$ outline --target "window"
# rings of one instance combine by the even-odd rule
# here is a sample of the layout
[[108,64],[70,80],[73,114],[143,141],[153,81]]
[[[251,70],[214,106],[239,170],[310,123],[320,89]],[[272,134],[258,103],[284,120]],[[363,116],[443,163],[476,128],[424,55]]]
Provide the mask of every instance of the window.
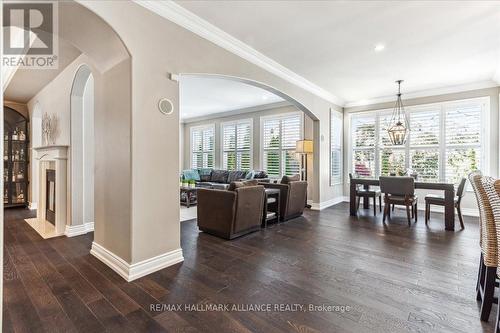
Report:
[[250,170],[252,167],[252,120],[245,120],[241,121],[222,124],[222,163],[223,169],[230,170]]
[[477,169],[486,164],[484,160],[485,142],[485,132],[488,98],[474,99],[407,107],[411,132],[405,146],[392,146],[386,131],[391,115],[391,110],[385,110],[351,115],[351,170],[365,177],[373,177],[392,174],[401,175],[406,174],[408,169],[418,174],[418,180],[436,182],[442,181],[458,184],[461,178],[471,171]]
[[297,113],[276,116],[262,117],[261,120],[262,146],[262,153],[263,169],[268,173],[270,177],[277,178],[286,175],[290,175],[300,173],[300,164],[295,155],[296,141],[302,139],[302,114]]
[[191,128],[191,166],[193,169],[206,168],[214,168],[214,138],[215,128],[213,124],[206,126]]
[[330,185],[333,185],[342,183],[342,132],[343,122],[342,113],[332,110],[330,118],[330,179]]

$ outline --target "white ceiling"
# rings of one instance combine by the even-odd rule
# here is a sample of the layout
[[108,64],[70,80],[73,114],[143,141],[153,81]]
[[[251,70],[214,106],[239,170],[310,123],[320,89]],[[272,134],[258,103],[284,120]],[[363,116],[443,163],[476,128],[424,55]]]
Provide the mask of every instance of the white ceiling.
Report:
[[[306,79],[346,101],[351,102],[393,95],[396,89],[395,79],[404,79],[403,92],[414,92],[493,80],[500,82],[500,2],[494,1],[289,1],[220,1],[216,3],[201,1],[177,1],[181,6]],[[376,44],[385,44],[385,49],[379,53],[374,50]]]
[[227,79],[210,77],[186,76],[180,76],[180,116],[182,120],[206,116],[211,114],[244,109],[283,101],[282,98],[266,90],[243,83]]

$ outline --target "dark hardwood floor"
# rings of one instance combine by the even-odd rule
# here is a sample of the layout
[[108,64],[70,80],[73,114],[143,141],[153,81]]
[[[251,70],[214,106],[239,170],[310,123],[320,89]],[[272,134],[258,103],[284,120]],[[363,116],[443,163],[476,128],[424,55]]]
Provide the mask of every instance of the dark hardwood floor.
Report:
[[[27,210],[5,210],[4,297],[3,332],[163,332],[364,332],[492,332],[496,310],[494,305],[489,323],[480,323],[475,295],[475,287],[479,252],[477,218],[466,218],[466,230],[452,232],[444,231],[443,216],[436,213],[426,229],[421,211],[421,220],[409,228],[404,212],[398,212],[396,217],[382,225],[381,215],[373,219],[371,210],[361,211],[359,218],[348,217],[348,204],[344,203],[320,212],[307,212],[304,216],[231,241],[227,241],[199,232],[194,221],[182,222],[182,246],[186,261],[128,284],[110,269],[89,254],[93,234],[70,238],[41,239],[22,219],[35,215]],[[348,306],[348,311],[252,311],[186,311],[184,304],[197,306],[201,309],[217,305],[291,304]],[[150,304],[181,304],[181,311],[155,311]]]

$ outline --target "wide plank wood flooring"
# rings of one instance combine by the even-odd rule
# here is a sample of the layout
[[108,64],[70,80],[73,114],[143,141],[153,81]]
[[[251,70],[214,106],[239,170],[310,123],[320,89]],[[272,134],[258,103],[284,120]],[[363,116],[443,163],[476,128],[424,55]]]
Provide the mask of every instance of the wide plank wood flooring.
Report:
[[[126,282],[106,266],[89,254],[93,233],[68,239],[64,237],[43,240],[22,219],[35,216],[33,212],[21,209],[5,210],[4,283],[3,332],[325,332],[492,332],[496,310],[494,305],[489,323],[480,323],[478,305],[475,299],[475,286],[479,254],[477,218],[466,218],[466,230],[451,232],[444,231],[442,214],[434,214],[427,229],[420,211],[420,221],[408,228],[404,212],[397,212],[396,217],[383,224],[380,216],[373,218],[371,210],[361,211],[358,218],[348,217],[348,204],[343,203],[320,212],[310,211],[301,217],[231,241],[227,241],[199,232],[194,221],[182,222],[182,246],[186,261],[130,283]],[[185,304],[206,307],[220,305],[291,304],[348,306],[350,311],[320,311],[185,311]],[[155,311],[150,304],[179,304],[182,311]]]

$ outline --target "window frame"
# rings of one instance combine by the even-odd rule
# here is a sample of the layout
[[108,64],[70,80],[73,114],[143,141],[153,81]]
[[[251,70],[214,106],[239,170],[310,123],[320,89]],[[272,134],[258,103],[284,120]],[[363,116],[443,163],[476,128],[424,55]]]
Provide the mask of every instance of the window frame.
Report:
[[[439,178],[436,182],[446,182],[446,151],[456,146],[454,145],[446,145],[445,129],[446,125],[445,120],[445,114],[450,108],[457,107],[469,104],[478,104],[481,109],[481,125],[480,142],[479,147],[481,154],[479,161],[480,167],[484,173],[488,174],[490,166],[489,154],[490,140],[490,130],[488,125],[490,120],[490,96],[479,97],[439,102],[414,105],[405,107],[405,111],[410,114],[423,111],[427,108],[438,108],[440,116],[439,133],[439,142],[436,147],[439,153]],[[374,114],[375,118],[375,147],[357,148],[355,150],[374,150],[375,156],[375,164],[374,177],[378,178],[381,172],[380,167],[380,154],[383,147],[380,141],[380,116],[388,112],[392,112],[392,109],[380,109],[357,112],[353,112],[349,114],[347,127],[349,131],[347,146],[348,148],[348,155],[347,170],[353,173],[353,153],[355,149],[352,130],[353,118],[363,115],[369,116]],[[418,149],[418,146],[410,146],[411,136],[411,130],[409,136],[403,148],[396,148],[405,150],[405,166],[406,170],[410,166],[411,150]],[[386,146],[386,148],[392,149],[392,146]],[[345,176],[348,177],[348,171]]]
[[[282,136],[282,119],[298,115],[300,118],[300,126],[299,140],[304,140],[304,113],[299,111],[295,111],[291,112],[262,116],[260,118],[260,148],[259,150],[260,166],[259,166],[261,170],[265,170],[264,156],[265,154],[266,148],[264,146],[264,122],[271,119],[274,120],[279,120],[280,126],[280,136]],[[291,149],[282,149],[282,141],[280,138],[280,149],[266,149],[270,151],[279,151],[280,173],[279,178],[282,178],[284,174],[283,165],[283,152],[290,151],[295,153],[295,148]],[[275,178],[269,177],[272,179],[277,179]]]
[[[194,126],[190,128],[190,140],[189,144],[190,160],[190,169],[194,169],[193,164],[193,154],[196,153],[208,154],[212,153],[212,160],[214,165],[212,167],[206,166],[201,166],[201,168],[215,168],[216,166],[215,153],[216,155],[216,128],[215,123],[210,123],[210,124]],[[212,129],[213,133],[213,138],[214,142],[213,146],[213,150],[204,150],[203,148],[204,144],[203,131],[207,129]],[[201,138],[202,136],[202,151],[193,151],[193,145],[194,141],[193,139],[193,135],[195,131],[201,131],[202,133]]]
[[[330,128],[330,135],[329,148],[330,160],[329,158],[330,164],[330,183],[329,181],[330,186],[340,185],[343,184],[343,144],[344,122],[343,113],[334,109],[330,109],[330,120],[329,124]],[[333,177],[333,154],[334,150],[333,143],[333,121],[337,116],[340,123],[340,127],[339,148],[335,149],[339,151],[340,160],[339,163],[339,173],[338,177]]]
[[[253,154],[254,146],[253,133],[254,135],[253,128],[253,118],[249,118],[245,119],[241,119],[229,121],[224,122],[220,123],[220,165],[222,170],[224,167],[224,152],[234,152],[236,157],[236,165],[238,165],[237,156],[238,152],[242,152],[247,151],[250,153],[250,170],[254,169],[253,168]],[[248,150],[238,149],[238,141],[237,128],[238,124],[250,124],[250,146]],[[235,125],[235,150],[224,150],[224,126],[230,126]],[[235,170],[239,170],[238,168]]]

